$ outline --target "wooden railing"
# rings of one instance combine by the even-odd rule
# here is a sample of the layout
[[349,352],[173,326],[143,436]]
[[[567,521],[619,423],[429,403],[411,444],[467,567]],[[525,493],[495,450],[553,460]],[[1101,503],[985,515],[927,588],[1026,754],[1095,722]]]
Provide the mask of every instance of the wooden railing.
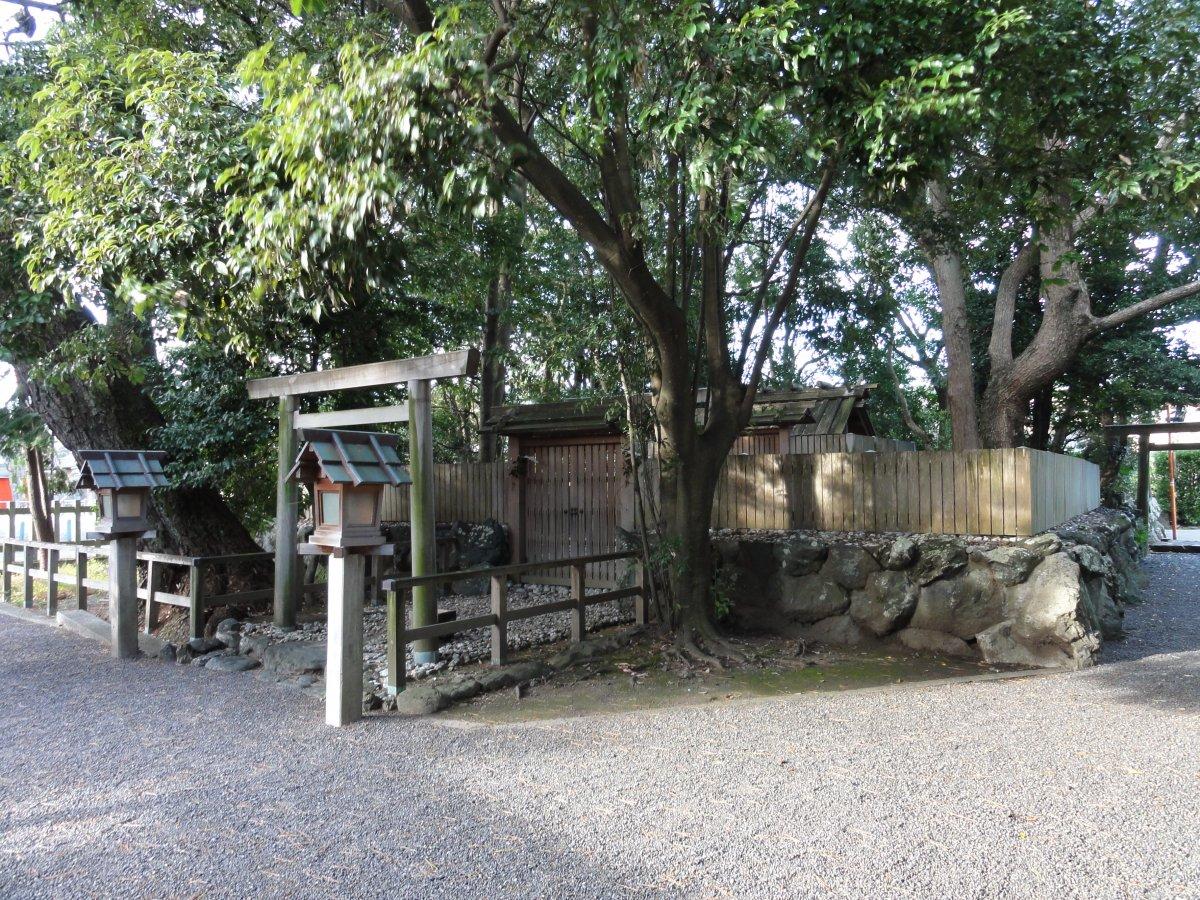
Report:
[[[85,513],[95,513],[96,505],[77,500],[71,503],[55,502],[51,504],[51,516],[54,528],[54,534],[59,537],[58,544],[77,544],[88,543],[82,539],[82,518]],[[3,530],[3,539],[17,539],[17,519],[30,519],[30,530],[32,530],[32,513],[27,504],[12,503],[0,508],[0,521],[4,521]],[[64,518],[72,522],[71,540],[63,540],[64,530],[62,526]]]
[[[384,579],[383,588],[387,595],[387,649],[388,689],[394,693],[403,690],[405,681],[405,647],[409,642],[442,637],[479,628],[491,628],[491,663],[497,665],[507,662],[507,629],[509,623],[552,613],[571,611],[571,641],[582,641],[586,628],[586,608],[597,604],[631,597],[635,599],[634,610],[635,622],[640,625],[647,622],[647,605],[643,571],[636,551],[618,551],[609,553],[581,556],[538,562],[517,563],[484,569],[464,570],[413,577]],[[412,588],[423,585],[434,586],[483,577],[490,581],[491,610],[486,614],[413,628],[406,627],[405,607]],[[566,599],[512,609],[508,607],[508,584],[510,579],[518,580],[527,573],[567,567],[571,573],[570,596]],[[586,594],[586,565],[619,560],[630,560],[635,568],[633,586]]]
[[[148,633],[157,627],[163,605],[189,609],[189,635],[202,637],[205,610],[220,606],[252,603],[270,599],[274,591],[270,587],[232,592],[205,592],[205,574],[214,570],[250,565],[273,566],[274,554],[262,552],[194,557],[140,551],[136,558],[146,566],[145,584],[138,587],[138,599],[146,603],[144,630]],[[108,581],[88,577],[89,559],[107,557],[110,551],[107,544],[81,545],[0,539],[0,556],[2,560],[2,601],[12,604],[14,575],[21,580],[21,604],[28,609],[34,608],[34,582],[45,582],[47,586],[47,616],[52,618],[57,614],[61,587],[74,587],[77,608],[87,610],[89,591],[109,592]],[[187,594],[173,593],[162,588],[168,569],[187,569]],[[327,589],[324,584],[304,585],[305,594],[321,594]],[[62,572],[61,565],[74,562],[75,573]]]

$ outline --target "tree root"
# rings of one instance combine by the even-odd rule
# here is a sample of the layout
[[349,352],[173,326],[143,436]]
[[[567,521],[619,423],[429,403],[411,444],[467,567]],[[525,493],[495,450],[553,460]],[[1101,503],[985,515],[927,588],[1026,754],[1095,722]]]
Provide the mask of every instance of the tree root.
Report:
[[683,626],[678,631],[675,642],[676,648],[680,655],[697,663],[710,666],[718,670],[726,670],[727,664],[742,665],[749,661],[744,653],[710,627]]

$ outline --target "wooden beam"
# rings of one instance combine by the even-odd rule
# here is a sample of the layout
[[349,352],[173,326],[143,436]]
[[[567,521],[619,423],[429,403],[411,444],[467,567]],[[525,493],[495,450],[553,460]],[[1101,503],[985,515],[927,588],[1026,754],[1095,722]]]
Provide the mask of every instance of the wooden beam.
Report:
[[1165,444],[1150,444],[1150,450],[1158,452],[1174,450],[1177,451],[1189,451],[1200,450],[1200,442],[1187,442],[1183,443],[1177,443],[1169,445]]
[[477,348],[406,359],[393,360],[298,374],[247,380],[247,389],[250,399],[259,399],[343,390],[390,386],[417,380],[472,376],[478,371],[479,355]]
[[353,426],[393,423],[406,423],[408,419],[408,410],[405,404],[371,408],[364,408],[322,413],[295,413],[294,418],[295,429],[314,428],[338,428]]
[[1102,426],[1109,435],[1136,435],[1155,433],[1200,433],[1200,422],[1164,422],[1162,423],[1121,424]]

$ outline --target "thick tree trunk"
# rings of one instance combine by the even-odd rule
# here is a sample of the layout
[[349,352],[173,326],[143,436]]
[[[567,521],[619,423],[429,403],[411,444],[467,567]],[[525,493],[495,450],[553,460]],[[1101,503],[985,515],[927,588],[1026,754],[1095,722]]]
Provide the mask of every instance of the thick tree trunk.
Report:
[[1044,450],[1048,448],[1053,409],[1053,384],[1048,384],[1038,391],[1033,398],[1032,425],[1029,445],[1035,449]]
[[[124,448],[153,449],[154,430],[164,424],[163,416],[143,386],[124,378],[111,378],[100,386],[72,376],[50,386],[31,378],[32,355],[13,362],[17,377],[27,390],[31,407],[68,450]],[[161,489],[155,492],[152,515],[161,545],[167,550],[186,555],[216,555],[258,550],[256,542],[214,488]],[[84,328],[100,327],[77,310],[65,310],[39,334],[46,346],[40,348],[43,354]]]
[[673,563],[669,575],[676,619],[673,623],[683,640],[703,644],[715,637],[711,590],[713,576],[710,528],[716,484],[721,464],[714,462],[711,452],[697,458],[669,458],[662,460],[662,541],[671,551]]
[[[920,242],[937,286],[941,310],[941,324],[947,364],[946,403],[951,419],[953,450],[977,450],[980,445],[980,426],[977,407],[970,323],[967,311],[966,284],[960,254],[947,244],[944,234],[927,233],[921,236]],[[945,186],[934,180],[927,185],[928,207],[941,222],[949,221],[949,202]]]

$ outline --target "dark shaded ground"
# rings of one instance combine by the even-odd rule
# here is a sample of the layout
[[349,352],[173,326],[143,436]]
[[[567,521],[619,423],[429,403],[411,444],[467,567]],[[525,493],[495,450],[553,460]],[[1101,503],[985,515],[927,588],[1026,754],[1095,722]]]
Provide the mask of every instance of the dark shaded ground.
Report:
[[338,732],[324,727],[318,702],[245,676],[109,660],[96,645],[47,629],[0,618],[0,742],[7,765],[0,776],[0,896],[298,896],[302,897],[717,896],[823,896],[1055,897],[1200,896],[1200,625],[1196,608],[1200,556],[1151,559],[1151,601],[1129,614],[1130,639],[1107,652],[1117,662],[1084,672],[987,683],[934,685],[729,703],[506,726],[454,728],[436,720],[373,720]]

